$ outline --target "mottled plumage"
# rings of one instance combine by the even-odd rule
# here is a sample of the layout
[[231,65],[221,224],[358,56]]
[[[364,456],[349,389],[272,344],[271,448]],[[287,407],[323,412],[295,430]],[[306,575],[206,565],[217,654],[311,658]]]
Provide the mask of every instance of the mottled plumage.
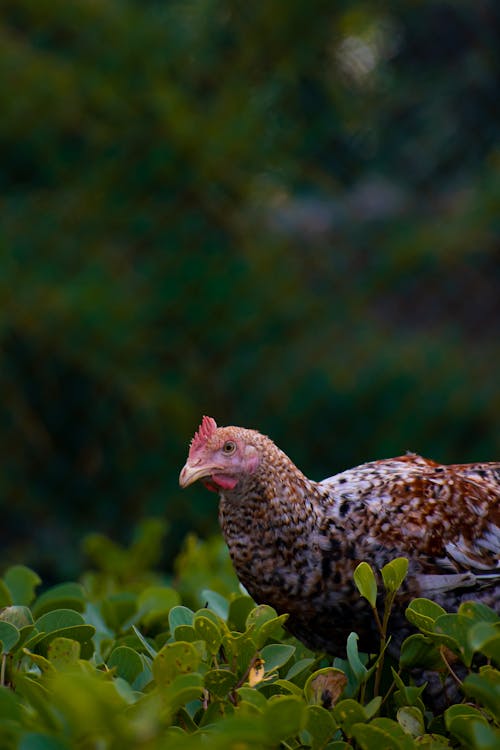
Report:
[[256,601],[268,603],[279,612],[289,612],[288,628],[308,646],[338,653],[344,648],[347,634],[354,629],[361,635],[363,648],[372,648],[373,617],[366,602],[360,598],[353,584],[353,570],[364,559],[378,569],[397,555],[409,558],[409,574],[393,621],[396,631],[402,627],[405,601],[416,596],[427,596],[452,611],[464,599],[480,600],[498,610],[500,605],[500,463],[442,465],[414,454],[367,463],[316,483],[306,477],[269,438],[256,431],[235,427],[218,428],[214,420],[205,416],[192,442],[188,458],[179,478],[182,487],[200,479],[208,488],[220,493],[219,519],[238,577]]

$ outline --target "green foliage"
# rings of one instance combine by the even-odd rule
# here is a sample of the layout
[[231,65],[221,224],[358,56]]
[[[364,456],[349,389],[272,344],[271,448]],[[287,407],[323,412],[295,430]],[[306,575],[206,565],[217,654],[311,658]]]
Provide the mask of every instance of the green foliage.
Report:
[[[242,748],[310,748],[314,750],[409,750],[460,747],[466,750],[494,750],[500,738],[500,662],[497,648],[500,620],[493,611],[482,605],[466,602],[454,616],[427,600],[416,600],[408,606],[408,617],[423,631],[406,639],[400,666],[384,667],[386,611],[406,572],[404,561],[395,560],[379,572],[385,589],[379,653],[371,657],[358,652],[355,632],[347,642],[347,661],[336,659],[333,666],[325,655],[311,653],[285,631],[286,617],[238,592],[190,591],[188,599],[206,596],[207,606],[194,609],[182,602],[180,593],[143,567],[135,578],[119,563],[112,545],[100,544],[110,552],[110,561],[98,556],[100,567],[82,577],[90,586],[73,583],[52,587],[37,596],[38,576],[27,568],[9,568],[1,580],[5,591],[23,604],[9,604],[0,611],[0,734],[4,750],[68,750],[85,747],[161,750],[212,750]],[[452,651],[468,670],[460,686],[466,702],[453,705],[440,716],[428,701],[423,687],[414,685],[409,667],[426,667],[425,651],[434,653],[434,668],[453,676]],[[189,546],[182,554],[182,566],[212,552],[214,541]],[[369,593],[377,574],[364,564],[356,577],[362,593],[367,581]],[[474,668],[472,656],[480,657],[482,665]]]
[[[189,440],[204,412],[221,422],[255,427],[272,436],[308,475],[318,479],[366,460],[416,450],[441,461],[495,460],[500,452],[498,368],[500,138],[498,29],[499,1],[456,2],[289,0],[243,3],[232,0],[70,0],[2,0],[0,28],[1,153],[0,198],[0,435],[3,550],[7,560],[33,564],[48,582],[78,577],[80,536],[93,529],[128,544],[128,531],[144,513],[168,513],[172,531],[163,549],[167,564],[173,561],[188,530],[207,536],[216,529],[215,498],[194,489],[188,502],[177,489],[177,478]],[[117,548],[104,551],[109,566],[128,566]],[[90,557],[103,556],[102,537],[94,536],[86,548]],[[139,570],[150,552],[145,547],[135,560]]]

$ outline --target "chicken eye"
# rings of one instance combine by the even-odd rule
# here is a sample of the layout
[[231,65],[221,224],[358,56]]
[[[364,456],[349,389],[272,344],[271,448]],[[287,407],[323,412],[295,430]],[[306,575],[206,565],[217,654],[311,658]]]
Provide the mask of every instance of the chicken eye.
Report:
[[236,448],[236,446],[235,442],[231,441],[226,441],[223,446],[222,450],[224,454],[229,455],[235,452]]

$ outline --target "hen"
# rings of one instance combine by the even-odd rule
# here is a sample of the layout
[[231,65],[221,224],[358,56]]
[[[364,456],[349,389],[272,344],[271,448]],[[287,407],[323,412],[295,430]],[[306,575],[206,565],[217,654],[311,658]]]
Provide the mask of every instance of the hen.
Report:
[[357,630],[364,650],[372,650],[373,616],[365,600],[360,598],[353,584],[353,572],[359,561],[368,561],[377,569],[398,555],[409,558],[407,584],[399,600],[393,631],[403,626],[402,605],[410,598],[425,595],[452,611],[462,600],[477,599],[498,610],[500,602],[500,462],[457,465],[443,465],[414,454],[364,464],[319,482],[309,480],[269,438],[256,431],[237,427],[218,427],[213,419],[205,416],[191,443],[188,458],[179,479],[182,488],[198,480],[220,495],[219,520],[238,577],[255,601],[272,605],[279,612],[289,612],[288,629],[309,647],[339,654],[350,631]]

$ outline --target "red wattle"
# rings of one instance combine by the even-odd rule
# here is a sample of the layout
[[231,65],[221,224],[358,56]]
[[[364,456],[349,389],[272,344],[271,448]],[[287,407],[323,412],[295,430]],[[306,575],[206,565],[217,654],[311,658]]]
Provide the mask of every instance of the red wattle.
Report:
[[238,482],[237,478],[222,474],[214,474],[211,478],[212,482],[219,486],[220,488],[225,489],[234,489],[234,488]]
[[202,480],[202,483],[209,491],[214,492],[218,492],[218,487],[211,481],[207,479],[208,480]]

